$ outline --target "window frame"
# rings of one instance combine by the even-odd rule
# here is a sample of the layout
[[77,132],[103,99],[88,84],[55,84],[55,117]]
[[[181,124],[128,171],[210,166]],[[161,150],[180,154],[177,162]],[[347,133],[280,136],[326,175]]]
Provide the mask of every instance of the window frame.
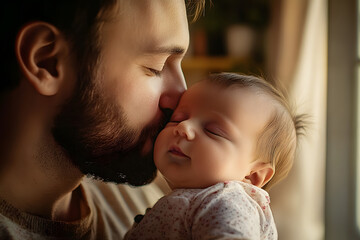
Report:
[[356,45],[357,50],[356,71],[356,76],[357,91],[356,95],[357,113],[356,120],[357,124],[356,139],[356,165],[357,163],[356,172],[356,197],[355,201],[356,205],[356,217],[357,231],[360,232],[360,28],[359,30],[360,24],[359,25],[360,17],[360,0],[357,0],[357,21],[356,19],[357,24],[356,28],[357,30]]
[[325,239],[329,240],[336,239],[360,239],[359,229],[357,225],[356,208],[357,197],[356,192],[357,187],[356,180],[356,175],[360,175],[360,172],[357,173],[357,157],[359,154],[357,146],[360,141],[356,134],[360,126],[360,118],[357,120],[359,105],[357,104],[358,88],[356,68],[358,63],[357,56],[358,51],[356,47],[358,22],[357,17],[358,11],[357,4],[358,0],[328,0],[328,7],[328,27],[328,90],[327,123],[326,177],[325,216]]

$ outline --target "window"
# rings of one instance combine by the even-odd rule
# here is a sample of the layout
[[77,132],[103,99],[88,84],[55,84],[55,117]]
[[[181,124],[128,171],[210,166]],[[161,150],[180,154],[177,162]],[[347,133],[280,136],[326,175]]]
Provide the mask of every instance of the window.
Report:
[[326,179],[325,222],[325,237],[327,240],[344,239],[360,239],[360,127],[360,77],[359,22],[359,0],[328,0],[329,7],[328,58],[327,134]]
[[[356,72],[357,94],[357,120],[356,125],[357,123],[356,146],[356,160],[357,164],[356,173],[357,178],[355,179],[357,180],[356,187],[356,212],[357,228],[359,233],[360,231],[360,125],[360,72],[360,30],[358,25],[357,28],[357,41],[356,39],[357,55],[356,68],[357,68]],[[357,3],[357,23],[359,23],[360,19],[360,0],[358,0]]]

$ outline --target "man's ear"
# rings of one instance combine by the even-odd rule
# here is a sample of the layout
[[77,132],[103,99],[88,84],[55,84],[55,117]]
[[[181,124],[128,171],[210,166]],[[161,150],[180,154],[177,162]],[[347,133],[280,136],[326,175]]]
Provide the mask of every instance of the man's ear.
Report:
[[22,27],[17,36],[15,47],[16,54],[20,68],[25,77],[36,90],[41,94],[47,96],[55,95],[58,91],[64,74],[64,59],[67,55],[66,52],[68,47],[67,43],[58,29],[52,25],[44,22],[33,22]]
[[245,176],[244,182],[250,182],[251,184],[256,186],[260,188],[264,186],[273,176],[275,172],[273,168],[270,163],[265,163],[259,162],[255,164],[249,175]]

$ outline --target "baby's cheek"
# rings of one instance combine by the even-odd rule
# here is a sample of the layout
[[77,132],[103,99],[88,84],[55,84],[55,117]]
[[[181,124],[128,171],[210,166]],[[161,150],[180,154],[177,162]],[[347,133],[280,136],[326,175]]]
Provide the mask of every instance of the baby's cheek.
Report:
[[205,142],[199,146],[197,150],[199,154],[206,158],[204,158],[205,163],[208,162],[209,162],[212,164],[218,164],[221,160],[224,155],[226,155],[226,152],[222,151],[222,147],[218,145],[220,144],[209,142]]
[[168,147],[166,143],[167,143],[171,140],[170,139],[168,132],[168,128],[169,127],[165,128],[160,132],[155,141],[154,148],[154,158],[155,164],[156,164],[159,158],[167,152]]

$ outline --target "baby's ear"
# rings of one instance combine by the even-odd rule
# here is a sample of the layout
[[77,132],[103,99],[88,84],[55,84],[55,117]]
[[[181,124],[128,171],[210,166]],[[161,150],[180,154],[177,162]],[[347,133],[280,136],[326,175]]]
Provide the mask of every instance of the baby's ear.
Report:
[[270,163],[257,162],[259,163],[255,163],[255,164],[249,175],[245,176],[244,181],[245,182],[251,183],[251,184],[256,186],[260,188],[264,186],[273,176],[275,172],[273,168]]

